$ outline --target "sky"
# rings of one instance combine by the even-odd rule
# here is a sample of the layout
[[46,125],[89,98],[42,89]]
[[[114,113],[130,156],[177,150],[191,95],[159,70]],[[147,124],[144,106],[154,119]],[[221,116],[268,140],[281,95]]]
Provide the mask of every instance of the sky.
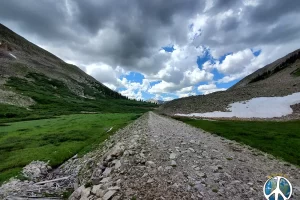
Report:
[[0,22],[22,36],[59,57],[69,63],[75,64],[87,73],[110,88],[130,98],[147,100],[151,98],[167,101],[174,99],[195,95],[208,94],[213,92],[226,90],[247,75],[299,48],[300,40],[300,1],[290,0],[176,0],[169,1],[163,0],[62,0],[58,1],[48,0],[10,0],[0,2]]

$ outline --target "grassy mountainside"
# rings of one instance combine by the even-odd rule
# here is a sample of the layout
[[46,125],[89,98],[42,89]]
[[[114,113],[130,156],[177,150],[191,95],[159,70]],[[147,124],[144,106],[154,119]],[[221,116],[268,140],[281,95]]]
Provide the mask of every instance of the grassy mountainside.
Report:
[[300,92],[300,50],[297,50],[278,60],[264,67],[243,79],[235,85],[226,91],[211,93],[213,94],[195,96],[178,99],[166,103],[159,107],[159,112],[170,115],[178,113],[184,114],[193,113],[197,113],[219,111],[226,111],[227,106],[231,103],[239,101],[243,101],[258,97],[262,97],[285,96],[296,92]]
[[73,65],[66,63],[54,55],[35,45],[18,35],[4,26],[0,24],[0,118],[0,122],[13,118],[28,118],[47,117],[57,115],[84,112],[144,112],[154,107],[154,104],[129,100],[117,92],[111,90],[90,76],[85,73],[79,68]]

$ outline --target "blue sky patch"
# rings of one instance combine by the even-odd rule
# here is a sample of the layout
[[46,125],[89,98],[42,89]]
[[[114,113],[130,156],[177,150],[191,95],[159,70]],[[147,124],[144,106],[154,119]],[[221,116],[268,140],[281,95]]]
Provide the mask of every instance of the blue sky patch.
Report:
[[252,48],[251,50],[254,56],[258,57],[261,53],[261,50],[254,51]]
[[136,72],[131,72],[127,75],[122,75],[120,78],[120,79],[125,78],[131,82],[137,82],[142,83],[143,79],[145,78],[143,74]]
[[167,52],[173,52],[175,50],[174,45],[170,46],[166,46],[161,48],[163,49]]

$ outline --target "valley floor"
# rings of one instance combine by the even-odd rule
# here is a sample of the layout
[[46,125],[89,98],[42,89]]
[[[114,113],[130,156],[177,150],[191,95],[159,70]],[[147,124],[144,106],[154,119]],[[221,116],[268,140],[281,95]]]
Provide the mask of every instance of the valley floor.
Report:
[[[67,166],[71,168],[82,168],[78,175],[79,186],[69,198],[73,200],[100,199],[106,200],[129,199],[165,199],[169,200],[182,199],[229,199],[233,200],[250,199],[263,199],[263,186],[270,175],[279,174],[284,174],[294,187],[294,195],[292,199],[300,199],[300,168],[276,159],[272,156],[252,148],[209,133],[176,120],[165,117],[149,112],[111,137],[105,144],[106,149],[95,151],[82,158],[76,158],[60,168],[60,174],[64,173],[65,177],[70,170],[66,170]],[[70,165],[70,163],[82,163],[79,165]]]

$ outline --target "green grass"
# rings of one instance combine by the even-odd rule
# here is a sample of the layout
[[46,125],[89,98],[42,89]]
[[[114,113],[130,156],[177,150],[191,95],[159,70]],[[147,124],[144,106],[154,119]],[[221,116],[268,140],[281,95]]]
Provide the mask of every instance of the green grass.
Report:
[[298,68],[290,74],[292,74],[292,75],[296,76],[300,76],[300,68]]
[[228,139],[243,143],[273,155],[293,164],[300,166],[300,153],[299,149],[300,145],[300,121],[275,122],[273,121],[211,121],[194,119],[184,118],[174,118],[186,123],[212,133],[219,135]]
[[[76,154],[82,155],[98,146],[103,141],[106,139],[118,129],[139,117],[141,114],[129,113],[119,114],[82,114],[66,115],[50,119],[45,119],[1,124],[0,131],[0,183],[13,176],[18,175],[22,167],[34,160],[50,161],[51,166],[57,166]],[[106,132],[110,127],[114,127],[112,131],[108,133]]]

